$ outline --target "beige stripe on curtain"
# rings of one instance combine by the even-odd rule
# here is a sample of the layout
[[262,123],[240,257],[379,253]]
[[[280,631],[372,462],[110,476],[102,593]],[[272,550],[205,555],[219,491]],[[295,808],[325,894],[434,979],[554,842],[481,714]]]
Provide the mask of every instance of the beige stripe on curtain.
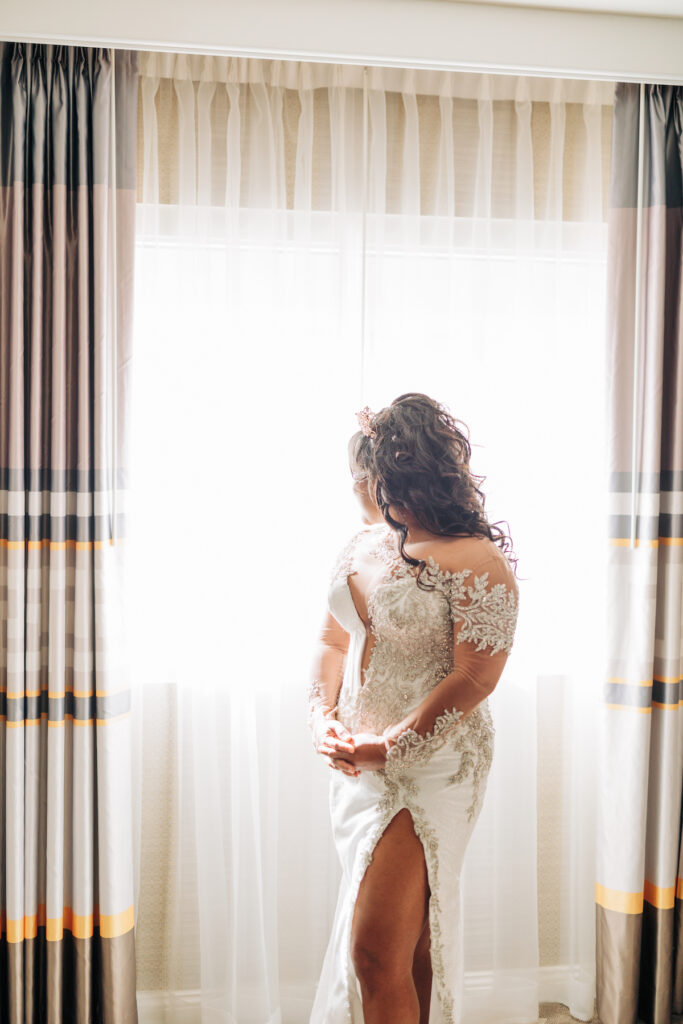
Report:
[[615,94],[609,225],[607,357],[611,368],[607,398],[609,421],[609,554],[607,615],[608,660],[603,712],[596,893],[598,1014],[603,1024],[670,1024],[673,1014],[683,1012],[682,898],[683,894],[682,783],[683,771],[683,323],[681,318],[682,274],[683,90],[678,86],[644,85],[641,118],[639,85],[619,84]]
[[126,403],[129,395],[135,198],[137,59],[134,53],[83,48],[20,43],[0,43],[0,599],[2,603],[2,664],[0,668],[0,1019],[7,1024],[72,1021],[125,1024],[137,1022],[131,812],[130,691],[126,676],[120,604],[127,455]]

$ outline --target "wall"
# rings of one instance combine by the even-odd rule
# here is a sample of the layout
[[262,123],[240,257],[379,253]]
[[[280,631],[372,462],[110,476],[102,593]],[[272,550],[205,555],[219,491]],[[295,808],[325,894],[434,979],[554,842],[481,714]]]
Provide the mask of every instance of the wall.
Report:
[[147,0],[119,0],[114,4],[98,4],[83,0],[30,0],[3,0],[0,33],[2,39],[72,42],[138,48],[412,66],[628,80],[683,82],[683,18],[562,10],[482,3],[463,3],[440,0],[246,0]]

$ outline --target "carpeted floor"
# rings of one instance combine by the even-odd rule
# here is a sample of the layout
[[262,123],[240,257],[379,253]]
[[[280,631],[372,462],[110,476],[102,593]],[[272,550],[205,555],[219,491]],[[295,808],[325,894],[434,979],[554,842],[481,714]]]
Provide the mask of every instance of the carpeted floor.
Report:
[[[558,1003],[539,1003],[539,1024],[575,1024],[577,1018],[572,1017],[566,1005]],[[597,1022],[598,1018],[594,1016],[593,1021]]]
[[[567,1006],[559,1003],[539,1003],[539,1024],[576,1024],[577,1019],[570,1014]],[[683,1024],[683,1016],[672,1015],[672,1024]],[[599,1018],[595,1016],[591,1019],[599,1024]]]

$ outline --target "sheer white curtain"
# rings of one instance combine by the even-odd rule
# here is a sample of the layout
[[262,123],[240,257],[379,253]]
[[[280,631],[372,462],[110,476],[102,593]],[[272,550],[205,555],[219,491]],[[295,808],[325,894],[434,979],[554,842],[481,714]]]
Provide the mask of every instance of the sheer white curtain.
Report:
[[128,603],[138,730],[137,939],[141,1020],[305,1024],[330,927],[340,872],[328,825],[328,768],[313,752],[305,723],[305,696],[312,647],[325,607],[328,576],[337,552],[359,522],[346,460],[346,444],[362,404],[378,409],[406,390],[426,391],[470,427],[474,472],[483,474],[489,519],[508,524],[519,560],[521,607],[516,644],[493,698],[497,748],[485,804],[468,852],[464,878],[467,1023],[535,1022],[539,998],[566,1002],[578,1018],[591,1019],[594,993],[594,755],[597,694],[602,681],[604,485],[603,352],[606,238],[603,204],[608,174],[612,85],[602,83],[148,53],[140,55],[140,168],[135,295],[134,437]]

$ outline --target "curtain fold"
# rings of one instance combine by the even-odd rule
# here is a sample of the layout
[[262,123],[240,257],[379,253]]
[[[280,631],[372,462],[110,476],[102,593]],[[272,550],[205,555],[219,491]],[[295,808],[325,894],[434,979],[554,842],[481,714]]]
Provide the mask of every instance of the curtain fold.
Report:
[[131,817],[130,686],[123,663],[122,560],[128,444],[125,410],[129,392],[136,161],[137,61],[135,53],[17,42],[0,44],[0,591],[3,611],[0,686],[0,1018],[4,1024],[71,1021],[137,1022]]
[[465,1020],[472,1024],[538,1019],[538,999],[568,1002],[575,1016],[589,1021],[594,1010],[594,759],[596,698],[602,678],[603,460],[605,206],[612,107],[611,84],[386,68],[140,53],[140,132],[136,253],[135,395],[131,407],[135,439],[127,592],[135,678],[139,1001],[143,1019],[302,1023],[307,1021],[337,898],[340,871],[329,826],[326,764],[312,753],[304,706],[311,652],[325,608],[328,576],[340,547],[359,524],[345,450],[364,403],[376,410],[406,390],[423,390],[444,402],[472,431],[474,471],[483,475],[490,521],[507,521],[520,562],[522,599],[515,648],[492,700],[497,743],[489,788],[464,869]]
[[608,356],[611,372],[606,393],[609,421],[609,555],[606,623],[609,661],[601,724],[602,750],[596,895],[598,1012],[603,1024],[670,1024],[673,1013],[683,1013],[683,839],[682,835],[683,723],[683,379],[682,260],[683,92],[679,86],[644,85],[642,153],[643,174],[639,184],[640,86],[620,82],[615,92],[612,177],[610,193],[608,287]]

